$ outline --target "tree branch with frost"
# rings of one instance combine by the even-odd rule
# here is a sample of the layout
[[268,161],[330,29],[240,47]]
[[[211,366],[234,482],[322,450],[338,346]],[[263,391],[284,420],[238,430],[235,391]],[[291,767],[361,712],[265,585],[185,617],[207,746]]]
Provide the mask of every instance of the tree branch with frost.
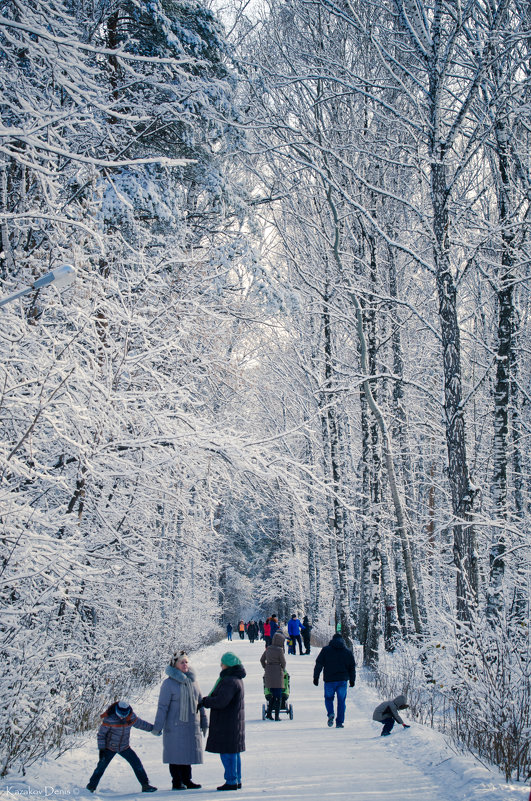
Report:
[[150,64],[157,64],[173,66],[208,65],[208,63],[192,57],[161,57],[145,56],[128,52],[122,48],[117,49],[94,46],[80,40],[69,39],[56,36],[46,29],[39,26],[29,25],[11,20],[5,17],[0,17],[0,29],[4,28],[23,31],[31,36],[51,42],[55,45],[78,51],[84,51],[96,55],[113,56],[128,61]]
[[[37,151],[43,150],[48,154],[52,154],[57,156],[61,156],[73,162],[77,162],[93,166],[114,169],[122,167],[127,167],[144,166],[152,164],[156,164],[167,167],[181,167],[196,163],[196,159],[175,159],[161,156],[155,157],[134,158],[123,160],[106,160],[95,157],[83,156],[73,151],[68,151],[38,140],[23,135],[16,138],[17,140],[23,142]],[[16,149],[11,150],[5,146],[0,146],[0,151],[8,156],[16,159],[18,152]]]

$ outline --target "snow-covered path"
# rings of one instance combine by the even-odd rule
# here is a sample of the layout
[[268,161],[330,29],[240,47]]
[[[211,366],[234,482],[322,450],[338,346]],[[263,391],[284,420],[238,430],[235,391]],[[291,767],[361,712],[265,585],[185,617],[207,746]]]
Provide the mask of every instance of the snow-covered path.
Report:
[[[259,660],[264,644],[237,640],[216,644],[190,656],[203,692],[209,692],[219,673],[220,655],[229,649],[239,655],[247,671],[246,688],[247,750],[242,756],[242,789],[236,796],[244,801],[272,797],[281,801],[319,801],[324,797],[340,801],[497,801],[527,801],[529,790],[522,784],[506,785],[497,772],[487,770],[471,757],[458,756],[449,748],[441,735],[414,723],[408,731],[397,726],[389,738],[380,738],[380,725],[371,721],[372,711],[378,700],[374,693],[359,677],[355,689],[349,690],[345,729],[327,728],[322,685],[317,688],[312,685],[312,672],[317,649],[309,656],[287,656],[294,716],[293,721],[283,714],[279,723],[262,720],[262,671]],[[22,796],[76,798],[144,799],[130,767],[121,759],[115,758],[100,783],[97,794],[93,796],[83,789],[96,763],[97,751],[95,737],[86,738],[58,759],[32,766],[25,777],[9,777],[0,783],[1,801]],[[151,782],[160,789],[154,797],[173,798],[168,768],[161,763],[162,740],[133,728],[131,745],[141,757]],[[206,794],[218,797],[215,787],[223,782],[223,771],[218,755],[205,754],[205,764],[193,767],[193,779],[203,785],[201,790],[185,791],[201,799]],[[133,703],[135,711],[145,719],[153,721],[158,695],[158,685]]]

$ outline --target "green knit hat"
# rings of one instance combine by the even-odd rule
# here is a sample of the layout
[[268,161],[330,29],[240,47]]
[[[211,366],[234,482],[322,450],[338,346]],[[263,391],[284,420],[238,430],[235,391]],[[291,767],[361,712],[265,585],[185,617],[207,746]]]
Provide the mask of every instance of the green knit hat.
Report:
[[227,667],[231,667],[237,665],[242,665],[241,660],[232,652],[226,652],[221,658],[221,663]]

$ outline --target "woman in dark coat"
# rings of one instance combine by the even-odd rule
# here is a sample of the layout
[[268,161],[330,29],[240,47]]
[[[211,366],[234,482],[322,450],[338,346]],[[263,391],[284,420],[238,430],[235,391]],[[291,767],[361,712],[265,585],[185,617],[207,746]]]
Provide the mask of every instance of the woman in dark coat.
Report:
[[206,734],[208,725],[206,712],[202,709],[198,710],[198,704],[203,698],[194,673],[190,668],[187,654],[182,651],[175,654],[166,670],[168,678],[162,683],[153,730],[156,734],[163,732],[163,763],[168,764],[172,780],[172,790],[196,789],[202,786],[193,782],[191,765],[203,763],[201,734]]
[[239,658],[233,652],[227,652],[221,658],[221,670],[220,675],[210,694],[202,699],[198,706],[211,709],[208,739],[206,745],[206,751],[219,753],[224,769],[225,784],[217,788],[217,790],[235,790],[241,787],[241,762],[240,753],[245,751],[245,733],[244,688],[243,682],[246,672]]
[[286,667],[286,659],[284,653],[284,648],[285,636],[278,630],[272,638],[272,644],[267,647],[261,656],[260,661],[264,670],[264,686],[271,691],[267,709],[266,718],[272,719],[272,711],[275,710],[275,720],[280,721],[280,711],[282,692],[284,685],[284,671]]

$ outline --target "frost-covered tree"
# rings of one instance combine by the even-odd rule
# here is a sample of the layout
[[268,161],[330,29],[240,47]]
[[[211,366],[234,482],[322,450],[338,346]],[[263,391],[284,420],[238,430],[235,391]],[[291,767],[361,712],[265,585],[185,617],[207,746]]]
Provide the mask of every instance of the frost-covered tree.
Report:
[[[61,300],[53,293],[4,310],[0,322],[2,349],[2,598],[1,649],[5,664],[2,690],[7,700],[2,717],[2,773],[15,764],[24,765],[58,745],[75,724],[88,725],[108,700],[156,676],[172,647],[189,646],[216,633],[220,611],[215,569],[213,511],[234,467],[243,433],[228,427],[218,389],[233,379],[234,320],[244,294],[238,270],[245,270],[246,255],[239,231],[241,212],[238,187],[227,180],[226,150],[234,117],[229,61],[218,22],[200,5],[4,3],[0,31],[3,38],[2,79],[6,88],[3,121],[4,172],[2,222],[4,291],[66,258],[75,262],[81,279]],[[111,37],[113,13],[128,23]]]

